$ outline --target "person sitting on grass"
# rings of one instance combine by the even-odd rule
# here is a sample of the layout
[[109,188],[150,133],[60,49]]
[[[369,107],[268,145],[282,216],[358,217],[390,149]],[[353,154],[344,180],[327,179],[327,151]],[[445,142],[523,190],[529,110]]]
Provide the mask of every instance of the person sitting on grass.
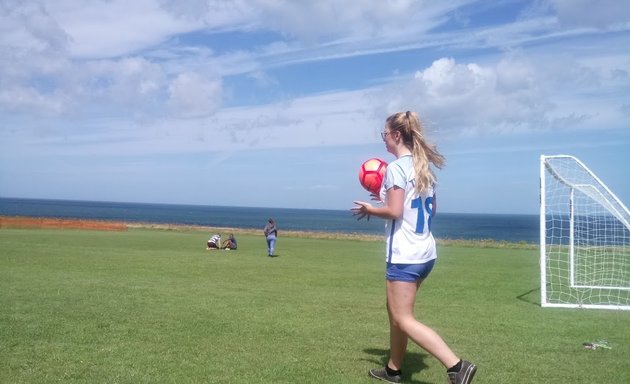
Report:
[[226,250],[236,250],[237,248],[237,242],[233,234],[230,234],[228,239],[223,243],[223,249]]
[[220,249],[221,241],[221,235],[218,233],[214,235],[207,241],[207,248],[205,249],[209,250]]

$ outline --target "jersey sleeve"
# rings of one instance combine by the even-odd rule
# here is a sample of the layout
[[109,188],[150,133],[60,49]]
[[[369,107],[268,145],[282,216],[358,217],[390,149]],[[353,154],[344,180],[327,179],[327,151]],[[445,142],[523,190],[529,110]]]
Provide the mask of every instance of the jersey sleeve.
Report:
[[395,186],[400,188],[405,189],[407,184],[407,178],[405,173],[403,169],[400,165],[393,161],[386,169],[386,176],[384,182],[384,190],[386,191]]

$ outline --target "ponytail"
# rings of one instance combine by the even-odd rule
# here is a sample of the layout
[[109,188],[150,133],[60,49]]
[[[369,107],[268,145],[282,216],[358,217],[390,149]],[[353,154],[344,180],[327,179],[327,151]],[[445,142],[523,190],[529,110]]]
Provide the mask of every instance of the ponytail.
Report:
[[416,194],[420,194],[436,184],[437,178],[430,166],[430,162],[437,168],[442,169],[445,164],[445,157],[439,153],[435,145],[426,142],[423,136],[423,129],[416,113],[408,111],[406,112],[400,112],[390,116],[386,121],[391,130],[395,130],[400,132],[404,143],[411,151],[415,173],[415,188]]

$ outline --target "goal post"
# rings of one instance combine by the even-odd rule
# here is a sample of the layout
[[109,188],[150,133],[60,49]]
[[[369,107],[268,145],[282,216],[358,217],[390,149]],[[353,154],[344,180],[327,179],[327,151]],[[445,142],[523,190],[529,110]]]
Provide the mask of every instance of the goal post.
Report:
[[594,308],[630,310],[630,212],[605,184],[578,159],[568,155],[540,156],[540,249],[541,307]]

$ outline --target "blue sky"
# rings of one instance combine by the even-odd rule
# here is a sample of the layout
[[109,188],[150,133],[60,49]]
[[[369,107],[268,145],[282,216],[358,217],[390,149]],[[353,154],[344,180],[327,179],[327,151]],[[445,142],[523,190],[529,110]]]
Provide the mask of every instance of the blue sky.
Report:
[[447,166],[438,173],[439,210],[462,213],[538,213],[539,158],[540,154],[572,154],[586,164],[628,206],[630,198],[630,2],[612,0],[454,1],[366,0],[273,1],[265,0],[61,0],[5,1],[0,2],[0,197],[42,198],[239,206],[350,209],[353,200],[370,198],[358,184],[357,171],[363,160],[376,156],[392,161],[379,138],[385,117],[396,111],[416,110],[426,124],[426,134],[447,158]]

